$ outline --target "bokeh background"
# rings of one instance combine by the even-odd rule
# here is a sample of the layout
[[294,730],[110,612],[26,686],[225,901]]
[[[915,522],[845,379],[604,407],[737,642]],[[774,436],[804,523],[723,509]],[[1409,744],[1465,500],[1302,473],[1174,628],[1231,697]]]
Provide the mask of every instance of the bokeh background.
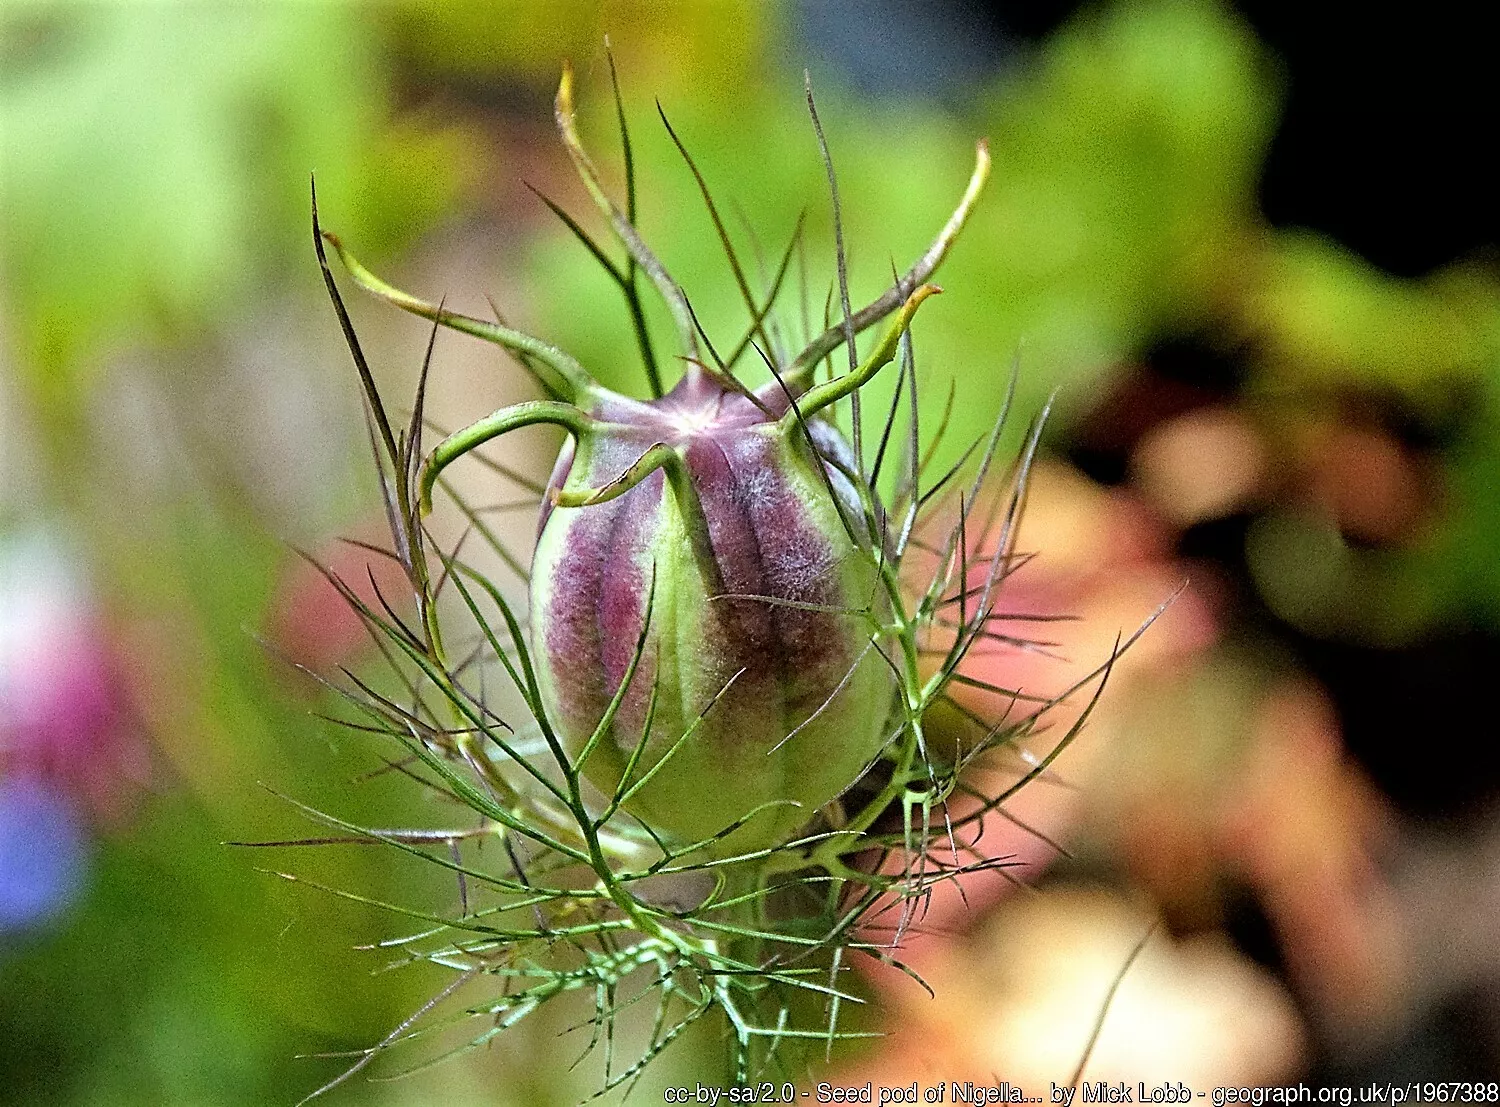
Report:
[[[1022,546],[1039,554],[1010,583],[1005,610],[1078,616],[1046,627],[1052,647],[975,658],[984,676],[1038,690],[1067,686],[1186,581],[1185,591],[1117,669],[1084,738],[993,829],[1017,876],[935,904],[910,953],[939,998],[902,979],[869,978],[882,1043],[832,1062],[840,1080],[1007,1079],[1030,1090],[1070,1079],[1117,973],[1154,919],[1160,924],[1116,992],[1084,1076],[1213,1084],[1500,1079],[1500,767],[1491,682],[1500,657],[1500,285],[1492,172],[1483,168],[1500,114],[1478,16],[1447,2],[1334,26],[1263,3],[903,0],[32,4],[0,3],[0,1101],[22,1104],[258,1104],[297,1101],[341,1063],[302,1056],[370,1046],[444,984],[428,967],[381,972],[400,920],[262,870],[433,910],[452,906],[454,887],[383,849],[247,850],[224,844],[310,833],[285,795],[369,824],[420,825],[436,816],[420,788],[382,767],[381,749],[318,718],[331,704],[287,659],[327,672],[364,660],[359,630],[296,550],[361,576],[366,558],[337,537],[378,538],[380,522],[353,376],[310,249],[307,179],[316,170],[323,222],[404,287],[481,315],[489,294],[512,321],[561,343],[616,388],[644,391],[627,322],[602,274],[522,182],[589,214],[551,129],[550,95],[564,57],[578,67],[584,135],[619,182],[603,41],[612,41],[637,142],[643,229],[687,289],[709,334],[738,334],[742,309],[693,183],[656,118],[655,97],[704,169],[746,250],[774,261],[805,211],[815,314],[833,269],[830,205],[801,90],[810,69],[840,178],[856,299],[869,297],[929,239],[964,185],[976,136],[990,136],[995,178],[915,331],[929,427],[956,393],[939,459],[952,459],[995,418],[1018,350],[1023,415],[1056,393]],[[330,1103],[570,1103],[592,1090],[565,1017],[395,1083],[350,1082]],[[529,394],[525,377],[496,350],[444,335],[433,358],[433,417],[453,426]],[[409,396],[428,334],[423,324],[351,296],[352,313],[388,394]],[[636,1094],[657,1103],[663,1082],[716,1074],[711,1035],[677,1047]],[[556,442],[539,436],[509,448],[514,466],[544,476]],[[524,562],[532,521],[521,511],[503,530]]]

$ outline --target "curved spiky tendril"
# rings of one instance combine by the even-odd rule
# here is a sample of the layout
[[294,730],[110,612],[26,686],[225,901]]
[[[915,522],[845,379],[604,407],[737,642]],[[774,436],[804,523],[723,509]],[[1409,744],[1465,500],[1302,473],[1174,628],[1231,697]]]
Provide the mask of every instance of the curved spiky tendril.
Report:
[[[494,343],[526,357],[521,363],[548,392],[574,402],[582,400],[599,389],[597,382],[577,360],[557,347],[507,326],[456,313],[400,290],[377,277],[351,254],[334,233],[323,231],[321,236],[333,248],[356,283],[366,291],[404,310],[450,328]],[[540,363],[552,371],[552,376],[538,372],[533,362]]]
[[[923,284],[915,289],[905,300],[878,345],[854,371],[811,389],[802,396],[798,404],[801,416],[807,418],[863,387],[885,365],[894,359],[902,336],[906,331],[918,307],[930,296],[942,292],[941,287],[931,284]],[[793,420],[792,412],[782,417],[783,425],[790,426]]]
[[432,511],[432,489],[443,469],[463,455],[495,438],[525,426],[541,424],[552,424],[564,427],[576,438],[582,438],[599,426],[595,420],[575,406],[555,401],[530,401],[504,408],[447,437],[433,449],[422,469],[420,481],[420,510],[424,516]]
[[705,587],[711,597],[724,592],[723,580],[713,551],[707,517],[680,450],[659,441],[644,451],[641,456],[616,478],[603,486],[555,489],[550,496],[558,507],[579,508],[605,503],[630,491],[658,469],[663,470],[682,519]]
[[981,139],[976,145],[975,165],[963,196],[947,222],[927,250],[896,284],[881,296],[853,314],[852,318],[829,326],[798,355],[784,375],[787,385],[799,394],[810,385],[814,369],[821,360],[845,341],[848,332],[859,332],[879,321],[901,306],[909,295],[906,291],[927,280],[941,264],[966,223],[989,176],[991,164],[987,140]]
[[683,354],[689,359],[687,372],[691,378],[702,372],[696,364],[700,357],[695,323],[685,294],[660,261],[640,237],[633,223],[619,209],[603,188],[597,168],[583,147],[577,132],[572,88],[573,74],[571,65],[565,61],[555,100],[555,118],[563,142],[587,190],[634,262],[647,274],[667,305],[677,331]]

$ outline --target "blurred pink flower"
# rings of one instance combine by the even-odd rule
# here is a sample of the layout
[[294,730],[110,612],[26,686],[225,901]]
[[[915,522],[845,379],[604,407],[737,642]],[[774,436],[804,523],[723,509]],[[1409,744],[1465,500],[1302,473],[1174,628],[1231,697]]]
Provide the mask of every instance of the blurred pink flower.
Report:
[[146,749],[132,716],[126,683],[105,625],[94,611],[77,566],[56,543],[44,537],[29,536],[0,541],[0,779],[31,779],[48,782],[93,817],[110,822],[124,815],[147,775]]

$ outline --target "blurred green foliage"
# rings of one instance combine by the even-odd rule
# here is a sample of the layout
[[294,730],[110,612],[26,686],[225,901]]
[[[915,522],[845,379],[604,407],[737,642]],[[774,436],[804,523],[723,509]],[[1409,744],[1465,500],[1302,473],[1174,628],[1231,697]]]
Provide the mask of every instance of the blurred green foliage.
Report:
[[3,222],[0,231],[18,362],[44,394],[60,398],[82,386],[101,352],[127,343],[185,338],[222,324],[250,297],[265,294],[307,250],[308,171],[318,169],[326,199],[379,251],[407,243],[451,204],[471,162],[462,133],[448,125],[391,124],[392,103],[375,30],[354,8],[340,5],[18,5],[0,9],[0,131],[5,137]]
[[1279,421],[1294,413],[1325,413],[1353,397],[1393,404],[1441,445],[1436,455],[1440,497],[1422,531],[1401,546],[1369,549],[1352,544],[1319,512],[1284,510],[1268,514],[1249,535],[1248,566],[1275,613],[1316,636],[1385,645],[1408,642],[1440,627],[1474,623],[1500,629],[1500,393],[1500,285],[1495,272],[1467,259],[1420,280],[1400,280],[1382,273],[1333,242],[1301,232],[1277,234],[1261,253],[1259,279],[1233,307],[1227,324],[1254,343],[1256,376],[1250,383],[1250,399]]
[[392,5],[383,14],[398,51],[425,72],[546,88],[556,82],[562,60],[600,60],[600,46],[609,38],[621,64],[641,86],[659,94],[680,90],[694,96],[733,99],[764,74],[777,27],[777,6],[746,0],[565,0],[492,3],[487,0],[432,0]]

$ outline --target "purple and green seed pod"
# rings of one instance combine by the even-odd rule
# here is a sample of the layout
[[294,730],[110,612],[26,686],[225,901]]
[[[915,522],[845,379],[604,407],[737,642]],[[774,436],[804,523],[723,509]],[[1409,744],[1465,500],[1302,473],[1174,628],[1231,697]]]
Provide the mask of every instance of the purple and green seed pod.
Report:
[[651,403],[629,399],[578,378],[572,404],[547,400],[517,405],[452,436],[435,448],[423,473],[424,502],[443,467],[481,443],[521,426],[553,422],[573,436],[555,468],[541,516],[530,589],[531,653],[546,719],[588,778],[608,797],[625,797],[623,809],[682,844],[704,841],[744,820],[720,848],[748,851],[782,841],[860,776],[887,738],[893,697],[892,675],[872,646],[885,607],[874,544],[851,475],[857,468],[848,446],[820,413],[855,390],[891,360],[914,311],[937,287],[922,284],[902,303],[882,340],[855,372],[813,388],[776,383],[752,394],[693,365],[673,392]]
[[[859,613],[880,607],[874,561],[851,539],[848,521],[861,519],[857,497],[845,476],[813,451],[800,425],[701,381],[688,381],[656,404],[603,403],[594,415],[597,421],[560,460],[551,488],[559,500],[607,487],[652,449],[662,452],[663,466],[617,497],[573,508],[549,505],[543,512],[533,570],[530,610],[533,660],[552,723],[576,753],[590,738],[629,669],[650,603],[650,627],[638,674],[585,768],[604,793],[615,794],[636,746],[645,745],[632,779],[639,779],[669,750],[672,758],[628,803],[630,813],[684,842],[704,840],[752,811],[757,812],[728,842],[743,850],[782,841],[852,782],[881,749],[892,704],[892,674],[869,648],[870,621]],[[817,419],[807,426],[821,453],[847,460],[848,451],[831,425]]]
[[[557,121],[565,146],[612,231],[669,307],[687,369],[676,389],[647,402],[605,390],[571,355],[521,332],[419,300],[380,281],[325,234],[361,286],[403,309],[514,350],[554,399],[523,403],[497,412],[440,442],[422,467],[419,492],[424,512],[441,470],[482,443],[523,426],[550,422],[570,432],[543,505],[531,575],[530,646],[537,709],[581,772],[615,805],[679,844],[701,842],[741,824],[712,848],[722,855],[784,842],[854,781],[878,755],[892,728],[894,676],[877,651],[888,606],[878,538],[868,525],[871,490],[855,488],[860,466],[826,415],[834,404],[854,394],[891,360],[917,306],[938,288],[926,282],[958,235],[989,173],[987,146],[981,141],[968,190],[930,249],[886,294],[816,337],[756,393],[703,362],[688,300],[608,195],[574,128],[570,71],[565,69],[557,99]],[[873,350],[846,374],[816,385],[813,372],[831,352],[883,318],[890,324]],[[605,260],[637,310],[632,282]]]

